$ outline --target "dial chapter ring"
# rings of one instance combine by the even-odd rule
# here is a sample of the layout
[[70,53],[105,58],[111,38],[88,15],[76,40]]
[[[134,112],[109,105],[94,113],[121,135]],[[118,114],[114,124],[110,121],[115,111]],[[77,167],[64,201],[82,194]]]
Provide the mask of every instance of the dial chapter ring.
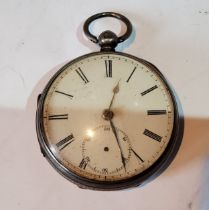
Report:
[[108,55],[113,53],[105,52],[95,52],[79,57],[68,63],[59,70],[50,80],[39,98],[36,118],[36,122],[38,138],[39,143],[43,154],[56,170],[67,179],[76,184],[82,188],[86,188],[96,190],[119,190],[139,186],[137,185],[142,185],[150,181],[159,175],[167,168],[174,158],[180,146],[182,140],[183,134],[183,130],[184,126],[182,113],[180,111],[179,103],[177,103],[177,99],[172,89],[167,81],[157,68],[152,64],[144,60],[131,55],[119,52],[115,52],[114,51],[114,55],[120,55],[128,57],[133,59],[143,64],[152,69],[164,82],[171,96],[173,102],[174,108],[174,126],[170,140],[165,150],[158,160],[152,165],[147,169],[141,173],[127,179],[114,181],[101,181],[90,179],[80,176],[70,169],[65,166],[55,155],[51,150],[50,146],[45,133],[43,122],[43,111],[45,99],[48,92],[52,84],[58,76],[61,73],[69,66],[84,58],[87,58],[96,55]]

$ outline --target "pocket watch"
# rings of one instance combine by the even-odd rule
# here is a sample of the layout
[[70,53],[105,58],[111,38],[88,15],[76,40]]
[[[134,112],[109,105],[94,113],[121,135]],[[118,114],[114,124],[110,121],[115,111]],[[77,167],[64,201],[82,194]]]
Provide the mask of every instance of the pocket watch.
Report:
[[[129,54],[115,51],[116,46],[127,39],[131,35],[132,26],[129,20],[123,15],[112,12],[105,12],[91,16],[84,24],[84,34],[92,41],[101,47],[101,51],[83,55],[71,61],[62,67],[50,80],[38,98],[38,104],[36,118],[37,135],[41,150],[44,156],[57,171],[67,179],[82,188],[97,190],[120,190],[143,185],[156,177],[165,170],[174,158],[181,144],[183,133],[183,121],[176,96],[169,83],[162,74],[154,65],[147,61]],[[111,17],[116,18],[126,24],[126,32],[120,37],[108,30],[103,32],[97,37],[90,32],[89,27],[94,20],[105,17]]]

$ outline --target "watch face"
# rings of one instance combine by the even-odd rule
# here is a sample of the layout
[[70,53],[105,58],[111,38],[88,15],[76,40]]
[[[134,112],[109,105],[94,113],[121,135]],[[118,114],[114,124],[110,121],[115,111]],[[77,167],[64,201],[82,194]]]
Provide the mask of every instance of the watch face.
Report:
[[171,138],[174,125],[174,106],[170,91],[163,78],[153,66],[133,57],[120,53],[96,53],[84,56],[77,59],[63,67],[48,85],[44,96],[42,117],[44,140],[51,153],[59,163],[72,173],[85,178],[98,181],[115,181],[124,180],[135,176],[143,172],[154,164],[158,160],[165,150]]

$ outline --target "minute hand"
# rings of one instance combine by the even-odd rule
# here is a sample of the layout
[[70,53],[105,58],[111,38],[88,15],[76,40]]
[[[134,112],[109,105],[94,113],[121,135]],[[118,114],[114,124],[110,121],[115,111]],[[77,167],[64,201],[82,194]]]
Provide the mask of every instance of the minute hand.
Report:
[[121,158],[125,171],[126,171],[125,157],[123,155],[120,143],[118,137],[117,132],[112,120],[110,120],[110,124],[115,137],[120,151]]

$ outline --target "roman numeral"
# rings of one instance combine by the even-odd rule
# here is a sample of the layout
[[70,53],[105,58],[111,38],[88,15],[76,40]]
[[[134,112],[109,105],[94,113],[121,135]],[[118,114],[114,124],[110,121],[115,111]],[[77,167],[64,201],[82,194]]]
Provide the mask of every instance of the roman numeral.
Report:
[[72,99],[74,97],[72,95],[59,91],[56,90],[55,92],[63,95],[67,96]]
[[103,168],[102,171],[103,174],[108,174],[108,169],[107,168]]
[[110,131],[110,127],[106,126],[104,127],[104,131]]
[[106,77],[112,77],[112,60],[105,60],[106,73]]
[[143,96],[152,91],[158,88],[158,86],[156,85],[148,89],[141,93],[142,97]]
[[85,83],[85,84],[89,82],[89,81],[83,72],[80,67],[77,69],[76,68],[76,72],[79,76]]
[[74,141],[74,137],[73,134],[70,134],[70,135],[58,142],[56,145],[59,149],[60,151],[70,144]]
[[144,162],[144,161],[131,147],[131,150],[138,159],[142,162]]
[[85,169],[87,165],[90,160],[90,158],[88,157],[86,157],[82,159],[79,165],[80,168],[85,170]]
[[52,115],[48,116],[48,120],[63,120],[68,119],[68,114],[60,114],[58,115]]
[[129,81],[136,69],[136,66],[131,73],[129,77],[126,82],[130,82]]
[[145,129],[143,133],[145,135],[159,142],[161,142],[162,137],[156,134],[151,131],[150,131],[147,129]]
[[124,140],[122,141],[127,141],[128,140],[128,136],[124,136],[122,139]]
[[166,110],[148,110],[147,113],[147,115],[163,115],[167,113]]

